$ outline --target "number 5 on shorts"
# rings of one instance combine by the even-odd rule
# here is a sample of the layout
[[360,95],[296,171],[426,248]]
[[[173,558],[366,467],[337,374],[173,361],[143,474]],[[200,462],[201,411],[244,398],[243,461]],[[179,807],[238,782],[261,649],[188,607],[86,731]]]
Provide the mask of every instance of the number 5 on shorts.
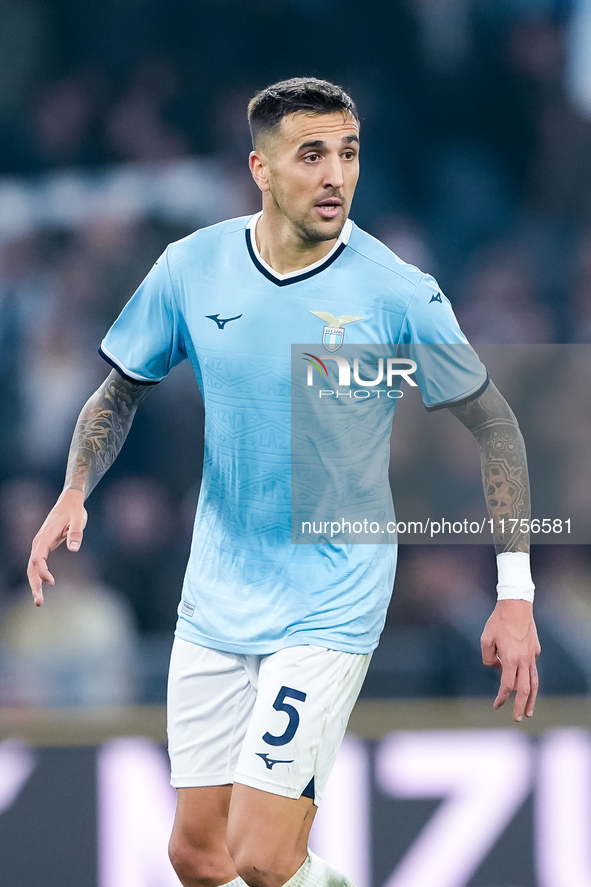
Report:
[[281,746],[287,744],[294,736],[299,725],[300,717],[298,710],[292,705],[283,701],[287,698],[291,698],[303,702],[306,700],[306,693],[284,686],[282,686],[273,704],[275,710],[284,712],[289,716],[289,721],[283,734],[279,736],[275,736],[266,731],[262,738],[268,744],[274,746]]

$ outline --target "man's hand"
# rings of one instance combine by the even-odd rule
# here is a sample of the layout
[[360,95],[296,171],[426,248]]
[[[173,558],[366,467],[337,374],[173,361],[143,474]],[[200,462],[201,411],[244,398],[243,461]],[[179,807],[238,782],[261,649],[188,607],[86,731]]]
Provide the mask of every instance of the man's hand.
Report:
[[530,718],[533,714],[538,688],[538,679],[536,660],[541,651],[534,620],[532,604],[523,600],[506,600],[498,602],[484,629],[481,639],[482,656],[484,664],[502,669],[500,688],[493,705],[495,709],[500,708],[508,699],[512,691],[516,691],[513,717],[515,721],[520,722],[524,714]]
[[33,541],[27,572],[28,579],[36,606],[42,606],[43,600],[42,582],[54,586],[55,580],[47,565],[48,554],[67,539],[67,548],[71,551],[77,551],[80,547],[87,520],[87,513],[84,507],[84,495],[82,491],[70,489],[62,493]]

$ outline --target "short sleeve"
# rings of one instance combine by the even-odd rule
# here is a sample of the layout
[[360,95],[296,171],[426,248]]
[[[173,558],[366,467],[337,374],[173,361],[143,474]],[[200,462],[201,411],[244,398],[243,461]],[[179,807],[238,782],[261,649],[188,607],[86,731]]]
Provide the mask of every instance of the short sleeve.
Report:
[[416,361],[417,367],[414,376],[420,389],[425,407],[430,411],[473,398],[486,388],[489,381],[487,370],[461,330],[450,303],[433,278],[426,274],[418,284],[404,319],[399,344],[399,355]]
[[158,260],[124,308],[104,338],[99,349],[101,356],[125,377],[136,382],[151,384],[161,381],[171,369],[186,357],[178,315],[178,306],[175,300],[166,251]]

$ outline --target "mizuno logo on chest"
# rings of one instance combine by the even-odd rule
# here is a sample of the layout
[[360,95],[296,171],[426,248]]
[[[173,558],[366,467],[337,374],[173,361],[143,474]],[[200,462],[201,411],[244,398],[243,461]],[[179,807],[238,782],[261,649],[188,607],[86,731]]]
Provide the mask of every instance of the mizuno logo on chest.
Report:
[[225,318],[220,318],[219,313],[215,315],[206,315],[206,318],[210,319],[216,323],[218,327],[218,329],[223,330],[225,326],[228,322],[236,320],[242,317],[244,315],[238,315],[233,317]]

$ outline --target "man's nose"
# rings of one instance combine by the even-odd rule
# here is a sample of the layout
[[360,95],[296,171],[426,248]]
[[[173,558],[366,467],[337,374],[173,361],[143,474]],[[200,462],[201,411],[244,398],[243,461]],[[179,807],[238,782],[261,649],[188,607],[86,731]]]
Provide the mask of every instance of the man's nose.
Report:
[[344,183],[342,164],[341,157],[337,154],[333,155],[329,155],[326,159],[324,169],[323,187],[341,188]]

